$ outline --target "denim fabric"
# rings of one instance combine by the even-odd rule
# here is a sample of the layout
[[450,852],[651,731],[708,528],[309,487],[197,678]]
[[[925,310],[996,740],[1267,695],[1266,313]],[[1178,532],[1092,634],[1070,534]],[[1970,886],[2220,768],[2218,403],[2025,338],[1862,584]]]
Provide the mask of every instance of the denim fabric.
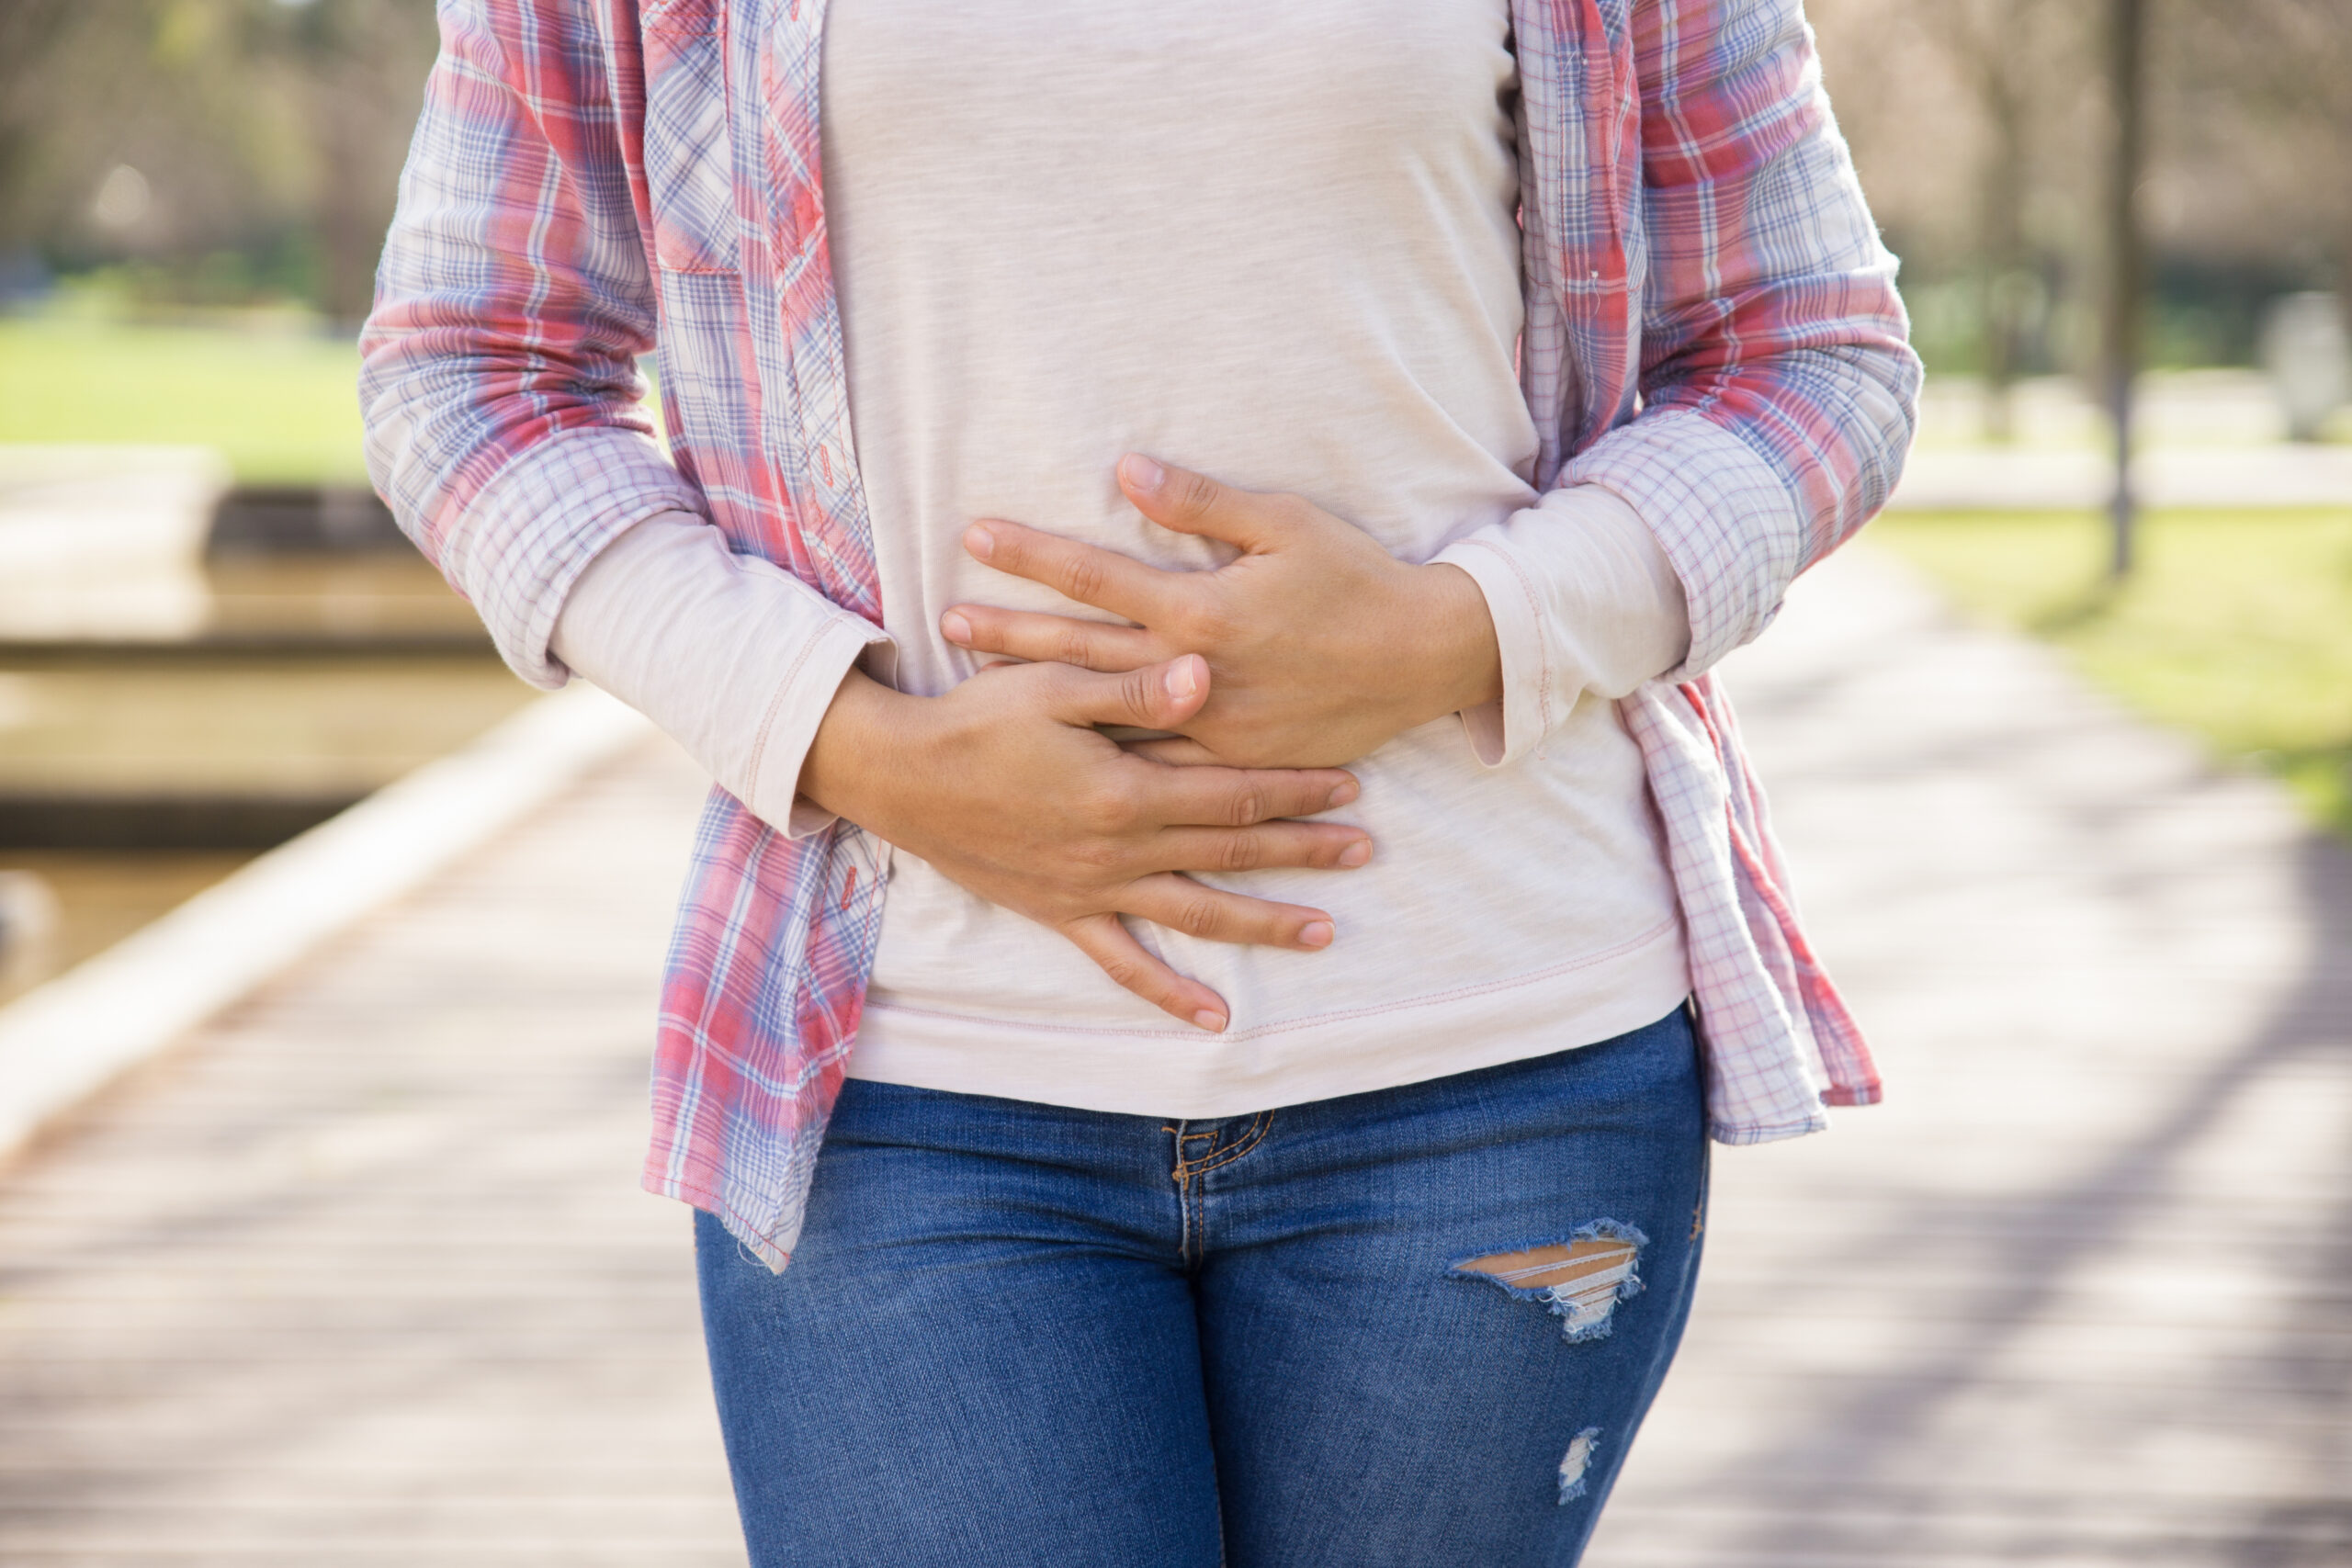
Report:
[[[781,1275],[751,1258],[707,1213],[696,1220],[705,1322],[722,1426],[753,1564],[916,1568],[1259,1568],[1574,1564],[1681,1335],[1699,1258],[1707,1167],[1698,1053],[1686,1011],[1600,1044],[1414,1085],[1216,1121],[1163,1121],[855,1080],[846,1084],[820,1161],[802,1246]],[[1577,1236],[1640,1237],[1636,1280],[1559,1304],[1456,1266]]]

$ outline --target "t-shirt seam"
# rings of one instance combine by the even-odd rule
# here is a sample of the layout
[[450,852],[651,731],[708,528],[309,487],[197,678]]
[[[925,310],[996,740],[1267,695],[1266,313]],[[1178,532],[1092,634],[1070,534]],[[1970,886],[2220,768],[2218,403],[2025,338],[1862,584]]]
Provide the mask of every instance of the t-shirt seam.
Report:
[[[1473,538],[1463,542],[1486,550],[1502,561],[1519,585],[1534,627],[1539,663],[1536,695],[1538,735],[1530,744],[1536,744],[1552,731],[1551,700],[1552,672],[1548,640],[1544,634],[1544,618],[1541,600],[1531,579],[1511,554],[1490,541]],[[1509,702],[1504,703],[1506,730],[1505,753],[1510,751],[1508,731]]]
[[746,790],[755,795],[760,793],[760,782],[775,721],[794,694],[799,673],[813,654],[826,641],[835,624],[830,619],[805,641],[775,687],[757,728],[747,765]]

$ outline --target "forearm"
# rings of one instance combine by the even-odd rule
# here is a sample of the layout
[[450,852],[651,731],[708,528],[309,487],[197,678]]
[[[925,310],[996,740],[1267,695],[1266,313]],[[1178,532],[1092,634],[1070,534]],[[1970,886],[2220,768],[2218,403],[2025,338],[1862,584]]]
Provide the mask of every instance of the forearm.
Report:
[[1458,541],[1436,558],[1474,580],[1492,617],[1501,677],[1490,699],[1462,706],[1466,730],[1481,761],[1496,766],[1527,755],[1566,719],[1584,693],[1615,700],[1681,662],[1690,640],[1689,614],[1679,576],[1643,519],[1623,500],[1595,485],[1552,491],[1537,504]]
[[922,740],[923,699],[899,694],[853,668],[842,678],[815,730],[799,772],[797,789],[800,798],[826,813],[852,821],[893,842],[904,836],[897,825],[908,781],[929,776]]
[[1592,433],[1561,476],[1563,482],[1600,484],[1634,504],[1674,564],[1687,589],[1692,643],[1676,677],[1697,676],[1768,625],[1793,578],[1857,530],[1890,494],[1910,440],[1919,373],[1895,285],[1896,262],[1882,243],[1826,98],[1800,0],[1658,0],[1634,7],[1634,62],[1642,110],[1641,220],[1649,235],[1642,289],[1641,414],[1610,431]]
[[589,0],[547,0],[526,7],[492,0],[443,0],[441,56],[430,78],[379,273],[377,306],[362,333],[360,390],[370,474],[404,531],[480,612],[501,653],[527,682],[552,688],[565,677],[546,649],[559,610],[582,570],[624,529],[665,508],[694,509],[698,497],[653,441],[636,362],[653,344],[657,310],[616,118],[594,110],[613,101],[600,7]]
[[1476,575],[1449,561],[1440,560],[1414,570],[1418,602],[1414,624],[1397,628],[1402,636],[1416,637],[1421,646],[1416,660],[1425,670],[1425,694],[1421,705],[1430,717],[1476,709],[1501,699],[1505,689],[1505,664],[1495,619]]
[[797,800],[803,762],[854,660],[884,634],[769,563],[731,554],[718,530],[690,514],[667,512],[627,531],[591,563],[566,601],[553,636],[554,651],[565,663],[651,717],[730,792],[768,822],[797,836],[822,827],[830,817]]

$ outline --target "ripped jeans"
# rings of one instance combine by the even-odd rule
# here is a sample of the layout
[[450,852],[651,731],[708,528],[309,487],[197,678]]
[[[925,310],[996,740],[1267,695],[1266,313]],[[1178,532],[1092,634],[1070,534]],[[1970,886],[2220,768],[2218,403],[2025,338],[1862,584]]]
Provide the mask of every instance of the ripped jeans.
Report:
[[1698,1262],[1708,1165],[1693,1031],[1680,1010],[1657,1023],[1599,1044],[1419,1084],[1220,1120],[1175,1122],[854,1080],[846,1084],[822,1153],[800,1250],[780,1277],[747,1257],[707,1214],[696,1217],[706,1334],[739,1505],[755,1568],[1206,1568],[1566,1567],[1576,1562],[1683,1330]]

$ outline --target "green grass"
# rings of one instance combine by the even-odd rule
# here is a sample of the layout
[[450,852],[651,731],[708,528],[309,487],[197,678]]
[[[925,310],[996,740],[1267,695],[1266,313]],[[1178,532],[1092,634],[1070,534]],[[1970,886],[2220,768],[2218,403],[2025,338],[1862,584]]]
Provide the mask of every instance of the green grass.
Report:
[[230,327],[137,325],[63,315],[0,320],[0,443],[189,443],[219,446],[243,482],[364,482],[365,477],[356,387],[359,361],[354,344],[300,330],[243,331]]
[[1968,611],[2042,637],[2065,650],[2088,677],[2152,718],[2201,736],[2219,754],[2263,767],[2283,778],[2318,820],[2352,838],[2352,512],[2158,513],[2144,522],[2138,571],[2120,589],[2105,582],[2108,539],[2103,521],[2091,513],[1892,514],[1871,526],[1871,536],[1929,570]]

